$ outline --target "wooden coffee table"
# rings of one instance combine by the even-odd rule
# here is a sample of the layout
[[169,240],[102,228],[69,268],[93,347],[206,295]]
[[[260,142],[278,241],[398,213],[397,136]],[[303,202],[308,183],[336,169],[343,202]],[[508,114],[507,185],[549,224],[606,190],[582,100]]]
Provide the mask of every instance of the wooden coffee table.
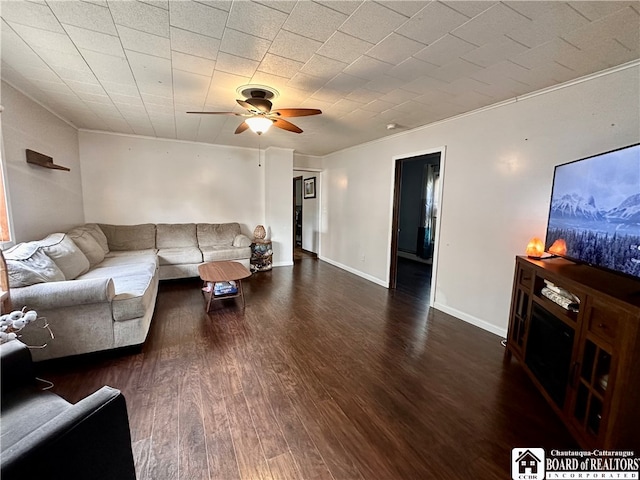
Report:
[[[205,288],[210,281],[212,284],[211,292],[205,292],[205,296],[207,300],[206,307],[206,312],[210,311],[211,306],[214,301],[230,298],[241,297],[244,309],[245,303],[241,280],[250,276],[251,274],[242,264],[232,261],[218,261],[205,263],[198,266],[199,277],[204,281]],[[237,285],[237,293],[229,294],[215,295],[214,292],[215,283],[220,282],[229,282],[234,280]]]

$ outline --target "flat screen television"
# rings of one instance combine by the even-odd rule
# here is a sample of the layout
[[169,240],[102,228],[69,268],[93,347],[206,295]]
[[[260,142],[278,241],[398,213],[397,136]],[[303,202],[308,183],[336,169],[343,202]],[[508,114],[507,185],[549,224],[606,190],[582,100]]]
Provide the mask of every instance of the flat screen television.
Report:
[[560,255],[574,261],[588,264],[640,279],[640,143],[561,165],[555,167],[549,216],[545,246],[547,252]]

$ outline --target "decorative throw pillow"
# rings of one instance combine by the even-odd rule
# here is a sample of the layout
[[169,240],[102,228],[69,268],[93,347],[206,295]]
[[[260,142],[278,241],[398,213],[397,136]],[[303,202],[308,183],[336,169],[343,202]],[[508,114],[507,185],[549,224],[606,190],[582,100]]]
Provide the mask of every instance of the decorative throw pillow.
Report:
[[70,230],[67,234],[84,254],[89,261],[91,267],[103,261],[105,256],[105,253],[95,238],[86,230],[81,227]]
[[61,281],[65,280],[64,274],[58,267],[40,248],[36,248],[30,256],[26,258],[16,259],[14,255],[9,255],[10,258],[6,258],[7,269],[9,280],[9,284],[11,288],[17,288],[45,282]]
[[90,233],[96,240],[102,249],[105,255],[109,253],[108,241],[104,233],[98,224],[94,223],[88,223],[80,227]]
[[38,242],[42,250],[53,260],[63,273],[67,280],[71,280],[88,271],[90,267],[89,260],[73,241],[65,233],[55,233]]

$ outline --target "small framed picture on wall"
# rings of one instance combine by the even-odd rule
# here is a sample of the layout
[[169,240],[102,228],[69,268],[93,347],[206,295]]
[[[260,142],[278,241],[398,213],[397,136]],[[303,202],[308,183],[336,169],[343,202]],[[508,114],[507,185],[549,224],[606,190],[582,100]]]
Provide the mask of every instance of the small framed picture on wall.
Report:
[[307,199],[316,198],[316,177],[312,177],[304,179],[304,199]]

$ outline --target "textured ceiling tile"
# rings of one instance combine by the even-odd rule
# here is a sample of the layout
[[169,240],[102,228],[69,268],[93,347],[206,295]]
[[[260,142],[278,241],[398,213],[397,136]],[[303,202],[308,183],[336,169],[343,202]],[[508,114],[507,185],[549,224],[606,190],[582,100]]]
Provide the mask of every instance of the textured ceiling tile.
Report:
[[232,6],[227,23],[227,27],[231,28],[263,38],[270,40],[275,38],[287,17],[287,14],[260,4],[248,1],[235,1]]
[[366,55],[392,64],[398,64],[405,60],[424,48],[426,45],[394,33],[392,33],[376,45],[366,52]]
[[486,67],[490,65],[510,58],[527,51],[529,49],[521,44],[516,42],[505,36],[502,36],[486,44],[463,55],[461,58],[480,66]]
[[591,46],[572,55],[568,55],[557,59],[556,61],[578,73],[584,75],[613,66],[628,62],[636,58],[637,55],[613,39],[607,39]]
[[201,103],[204,103],[210,84],[210,77],[173,69],[173,77],[174,87],[185,97],[202,97]]
[[405,85],[406,81],[387,75],[382,75],[371,81],[364,86],[368,89],[380,92],[385,94],[390,92],[395,89]]
[[502,61],[472,74],[472,77],[485,83],[492,84],[501,78],[508,78],[520,82],[526,82],[529,70],[510,61]]
[[469,42],[479,46],[487,43],[496,37],[526,28],[531,24],[531,20],[506,6],[504,4],[498,3],[474,18],[470,21],[452,31],[452,34]]
[[438,2],[432,2],[410,19],[401,27],[396,31],[400,34],[425,44],[430,44],[445,35],[453,29],[469,21],[467,17]]
[[394,107],[395,103],[388,102],[378,99],[377,99],[361,107],[364,110],[380,113],[388,110]]
[[577,29],[589,23],[589,20],[575,10],[569,7],[566,3],[558,2],[510,2],[508,5],[513,9],[534,20],[529,26],[511,32],[509,36],[515,40],[528,46],[533,47],[548,41],[550,37],[559,36],[564,33]]
[[399,78],[408,81],[410,81],[423,75],[427,75],[440,67],[412,57],[408,59],[392,68],[388,73],[391,76]]
[[117,1],[109,1],[109,8],[116,24],[125,26],[148,33],[165,37],[169,37],[169,11],[144,3],[133,1]]
[[42,59],[36,54],[8,24],[2,21],[1,28],[1,41],[0,41],[2,61],[16,66],[20,65],[43,68],[47,66]]
[[340,31],[374,44],[380,41],[396,29],[406,21],[407,17],[376,3],[370,2],[364,2],[360,6],[348,19],[340,28]]
[[636,52],[640,52],[640,16],[633,8],[627,8],[593,22],[579,29],[563,34],[562,37],[577,47],[583,49],[588,48],[598,43],[607,38],[614,38],[621,42],[627,48]]
[[477,48],[477,46],[451,35],[447,34],[414,55],[415,57],[419,59],[435,65],[442,66],[465,54]]
[[102,54],[97,52],[85,50],[81,51],[83,57],[89,65],[91,69],[104,85],[104,81],[122,84],[135,84],[128,62],[125,58]]
[[104,89],[101,85],[93,83],[87,83],[69,80],[65,80],[65,83],[76,93],[84,93],[96,95],[107,95]]
[[372,80],[389,71],[394,66],[388,63],[363,55],[345,69],[344,72],[350,75],[369,80]]
[[474,17],[489,9],[498,2],[486,0],[464,1],[454,0],[452,1],[443,1],[442,3],[450,8],[455,10],[470,18]]
[[170,25],[185,30],[217,38],[222,38],[223,33],[228,16],[227,12],[196,2],[183,0],[170,2]]
[[454,81],[462,77],[471,75],[475,72],[479,71],[482,67],[476,65],[461,59],[458,59],[432,72],[429,76],[447,82]]
[[216,71],[225,72],[245,77],[251,77],[255,72],[259,64],[258,62],[222,52],[219,52],[216,65]]
[[344,70],[347,64],[342,62],[318,55],[314,55],[300,70],[300,72],[329,80]]
[[72,54],[77,53],[76,47],[67,35],[17,24],[10,24],[11,28],[27,43],[37,52],[41,49],[53,50],[65,53]]
[[220,40],[191,32],[175,28],[171,28],[171,49],[180,52],[214,60],[217,58],[220,44]]
[[325,6],[350,16],[354,11],[355,12],[362,2],[362,0],[330,0],[332,1],[324,2]]
[[225,29],[224,35],[221,42],[220,51],[257,61],[261,61],[270,47],[271,41],[232,29]]
[[294,60],[267,53],[258,68],[258,70],[266,73],[288,78],[293,77],[300,69],[305,64]]
[[139,92],[134,80],[132,76],[130,83],[121,83],[103,80],[100,82],[109,95],[118,95],[138,96]]
[[170,58],[171,54],[171,43],[169,38],[148,33],[126,27],[127,26],[117,25],[117,28],[123,48],[129,50],[165,58]]
[[292,77],[287,84],[288,85],[294,88],[305,90],[310,92],[314,92],[319,89],[325,84],[325,80],[320,78],[308,75],[302,73],[298,73]]
[[307,62],[322,44],[320,42],[283,30],[281,30],[274,40],[269,50],[270,53],[302,62]]
[[64,25],[65,30],[73,42],[77,47],[95,51],[111,55],[120,56],[124,56],[120,40],[117,36],[101,33],[95,31],[69,25]]
[[423,94],[428,92],[442,87],[446,85],[446,82],[429,76],[424,76],[415,80],[404,85],[403,89],[416,93]]
[[324,56],[347,63],[351,63],[362,55],[373,46],[373,44],[338,31],[334,35],[318,49],[317,53]]
[[25,1],[3,1],[1,11],[2,17],[5,21],[30,26],[36,28],[53,31],[59,33],[65,33],[57,19],[48,6]]
[[54,13],[59,22],[113,35],[117,34],[109,9],[90,3],[74,1],[53,1],[48,3],[49,6]]
[[208,77],[212,77],[216,62],[205,58],[189,55],[179,52],[174,51],[172,54],[172,67],[175,69],[207,76]]
[[346,98],[356,101],[363,104],[367,104],[379,98],[380,94],[376,92],[363,88],[358,88],[349,94]]
[[347,15],[341,13],[316,3],[308,1],[297,2],[295,7],[284,24],[282,28],[288,31],[302,35],[322,42],[326,41],[341,24],[347,19]]
[[366,80],[345,73],[341,73],[326,83],[327,88],[328,87],[345,93],[349,93],[363,86],[366,82]]
[[349,112],[353,111],[362,107],[363,105],[362,103],[349,100],[342,98],[333,105],[333,109],[338,110]]
[[[167,0],[140,0],[141,2],[155,7],[164,9],[165,10],[169,10],[169,1]],[[225,3],[221,0],[217,3]],[[203,2],[201,3],[205,3],[207,2]]]
[[413,92],[409,91],[399,88],[394,90],[393,90],[386,94],[380,97],[380,100],[397,104],[403,103],[411,100],[417,95]]
[[606,16],[632,5],[638,6],[638,1],[632,1],[624,2],[620,1],[574,1],[569,3],[570,6],[592,21],[598,20],[602,17]]
[[263,5],[288,14],[293,10],[297,3],[297,0],[264,0],[260,1],[256,0],[255,2]]
[[419,1],[413,0],[409,1],[399,0],[387,0],[385,1],[378,1],[376,2],[390,9],[407,17],[410,17],[414,15],[419,11],[426,6],[428,2],[424,1]]
[[542,66],[551,62],[560,57],[564,58],[578,53],[579,49],[559,38],[529,50],[519,55],[512,57],[510,60],[515,63],[529,69]]

